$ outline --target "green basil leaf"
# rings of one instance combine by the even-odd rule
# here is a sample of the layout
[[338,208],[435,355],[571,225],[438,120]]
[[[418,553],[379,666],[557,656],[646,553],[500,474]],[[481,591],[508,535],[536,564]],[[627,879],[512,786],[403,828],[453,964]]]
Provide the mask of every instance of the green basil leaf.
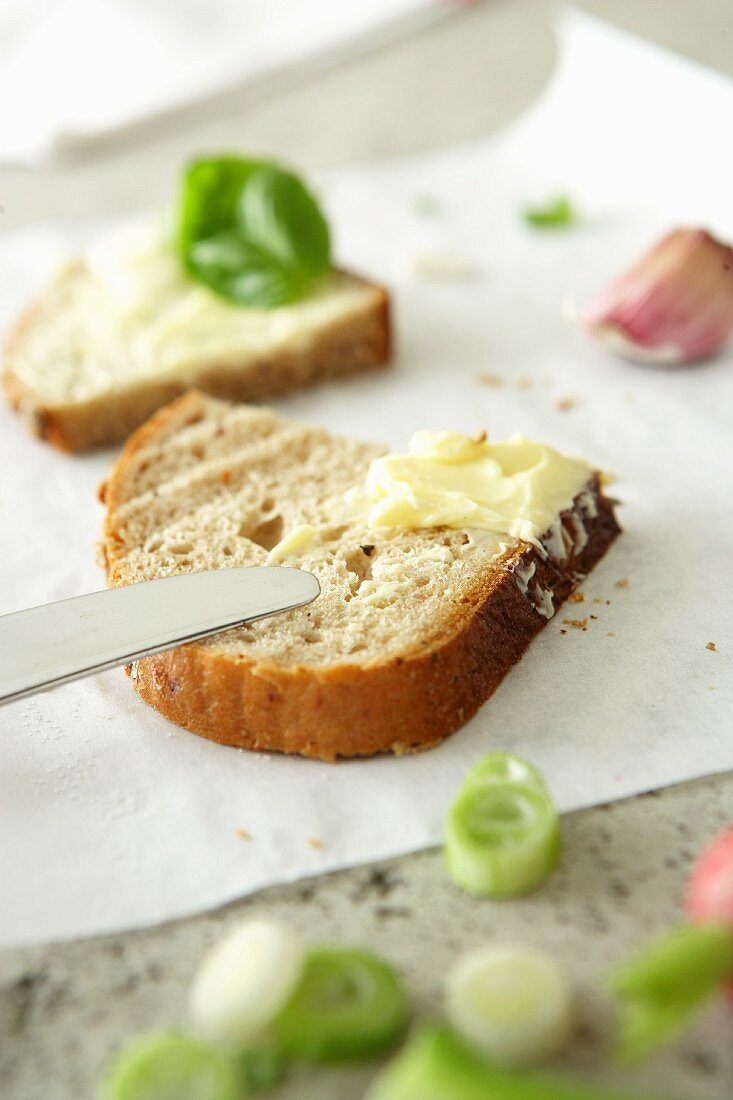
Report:
[[296,176],[269,162],[230,157],[199,160],[190,166],[185,175],[179,211],[178,248],[181,260],[191,276],[221,296],[242,306],[272,308],[304,297],[330,266],[330,243],[328,227],[315,199]]
[[316,202],[297,177],[278,168],[263,165],[252,172],[241,192],[239,211],[241,228],[244,233],[285,267],[299,269],[308,276],[318,276],[328,269],[330,257],[330,243],[328,227]]
[[552,229],[569,227],[578,221],[578,215],[569,197],[560,194],[543,206],[525,208],[522,215],[527,224],[539,228],[547,228]]
[[185,263],[192,245],[224,229],[237,225],[237,210],[242,188],[251,174],[261,162],[233,157],[197,160],[189,165],[184,175],[178,214],[178,248]]
[[226,230],[193,244],[190,251],[190,262],[199,280],[217,293],[238,304],[266,308],[271,308],[298,297],[300,285],[294,274],[285,269],[237,230]]

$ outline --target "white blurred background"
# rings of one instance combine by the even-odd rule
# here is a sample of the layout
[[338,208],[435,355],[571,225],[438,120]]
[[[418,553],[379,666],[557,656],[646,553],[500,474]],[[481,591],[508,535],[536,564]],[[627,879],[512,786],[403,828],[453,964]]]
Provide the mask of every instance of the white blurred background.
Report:
[[[195,150],[225,148],[263,151],[292,160],[308,173],[332,165],[430,148],[487,132],[518,113],[539,93],[553,67],[552,0],[207,0],[0,0],[0,231],[42,220],[118,214],[165,200],[181,162]],[[576,6],[733,75],[733,6],[730,0],[696,0],[692,20],[690,0],[578,0]]]

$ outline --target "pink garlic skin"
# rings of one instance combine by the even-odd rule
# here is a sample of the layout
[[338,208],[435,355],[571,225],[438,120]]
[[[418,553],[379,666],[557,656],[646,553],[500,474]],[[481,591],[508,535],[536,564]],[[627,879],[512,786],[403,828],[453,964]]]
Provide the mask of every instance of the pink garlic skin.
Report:
[[689,917],[694,921],[721,921],[730,925],[733,931],[733,826],[729,826],[716,837],[697,859],[689,879],[686,906]]
[[[688,883],[686,902],[687,915],[694,923],[717,922],[728,924],[733,933],[733,826],[729,826],[720,833],[698,857],[693,867]],[[726,997],[733,1005],[733,978],[726,983]]]
[[733,248],[717,240],[705,230],[680,228],[672,232],[647,253],[628,271],[613,281],[585,311],[583,321],[588,332],[621,356],[642,362],[681,363],[707,359],[720,349],[733,329]]

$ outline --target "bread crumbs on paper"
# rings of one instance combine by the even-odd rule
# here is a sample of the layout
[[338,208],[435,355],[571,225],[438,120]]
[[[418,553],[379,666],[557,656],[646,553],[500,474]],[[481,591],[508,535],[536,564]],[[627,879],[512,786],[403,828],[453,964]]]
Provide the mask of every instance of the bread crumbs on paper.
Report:
[[570,411],[576,407],[579,399],[575,396],[571,395],[567,395],[558,399],[555,403],[555,409],[561,412]]
[[517,389],[521,391],[526,391],[530,389],[534,386],[534,381],[532,378],[525,376],[520,376],[516,382]]
[[504,385],[504,380],[500,376],[488,373],[479,373],[475,378],[476,383],[494,388],[498,388]]
[[715,643],[713,642],[708,642],[705,647],[708,650],[715,652],[717,652],[717,647]]
[[608,637],[614,637],[616,636],[614,632],[609,631],[606,635]]
[[239,828],[235,831],[237,836],[244,841],[252,841],[252,835],[248,831],[244,829]]
[[624,589],[629,587],[629,580],[627,577],[623,577],[615,582],[615,587],[619,589]]
[[563,623],[576,629],[587,630],[588,622],[588,618],[578,619],[563,618]]
[[321,849],[325,846],[322,841],[316,838],[311,837],[307,839],[306,843],[313,849]]
[[441,280],[445,279],[450,280],[475,279],[479,274],[477,267],[471,262],[459,255],[446,252],[427,252],[413,254],[410,258],[410,268],[413,275],[420,278]]
[[[570,594],[568,598],[568,602],[577,603],[581,603],[585,601],[585,596],[581,591],[577,591]],[[599,601],[593,601],[596,602],[601,602]]]

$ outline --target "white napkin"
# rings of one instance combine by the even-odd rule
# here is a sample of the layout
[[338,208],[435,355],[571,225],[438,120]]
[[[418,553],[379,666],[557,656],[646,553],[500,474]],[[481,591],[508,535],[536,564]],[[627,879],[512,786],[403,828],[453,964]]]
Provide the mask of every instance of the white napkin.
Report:
[[[343,261],[387,279],[395,289],[400,354],[392,371],[310,390],[277,403],[288,415],[401,447],[416,428],[480,429],[500,438],[516,430],[585,456],[615,473],[625,532],[584,586],[586,601],[564,607],[478,716],[440,747],[423,755],[329,765],[225,749],[176,728],[142,703],[120,670],[0,710],[0,945],[86,935],[148,924],[213,906],[269,884],[424,847],[440,840],[447,807],[468,767],[490,749],[509,749],[528,757],[544,771],[560,807],[566,811],[733,766],[730,548],[733,543],[733,351],[706,365],[669,372],[622,363],[583,341],[560,315],[565,297],[586,298],[665,230],[676,224],[704,222],[724,236],[733,237],[727,147],[707,136],[724,133],[733,114],[733,89],[728,81],[577,15],[562,22],[560,70],[548,92],[524,120],[502,135],[433,155],[334,174],[324,189]],[[92,555],[102,515],[93,493],[110,457],[66,458],[28,438],[11,412],[0,418],[0,610],[8,611],[102,586]],[[76,231],[37,231],[6,238],[0,249],[0,302],[8,314],[39,281],[51,255],[79,240]],[[558,188],[571,192],[585,219],[578,229],[542,234],[523,225],[516,212],[532,194],[545,197]],[[460,279],[417,279],[406,270],[406,260],[428,250],[465,262],[476,274]],[[428,196],[441,207],[431,218],[416,211],[415,199]],[[498,388],[477,383],[480,372],[504,378]],[[561,412],[555,403],[568,395],[576,406]],[[589,617],[586,631],[562,622]]]
[[171,5],[169,0],[6,0],[0,15],[0,104],[0,160],[31,161],[55,154],[79,151],[98,138],[108,138],[140,122],[244,86],[260,85],[302,65],[329,62],[449,11],[451,4],[437,0],[370,0],[356,4],[337,0],[179,0]]

